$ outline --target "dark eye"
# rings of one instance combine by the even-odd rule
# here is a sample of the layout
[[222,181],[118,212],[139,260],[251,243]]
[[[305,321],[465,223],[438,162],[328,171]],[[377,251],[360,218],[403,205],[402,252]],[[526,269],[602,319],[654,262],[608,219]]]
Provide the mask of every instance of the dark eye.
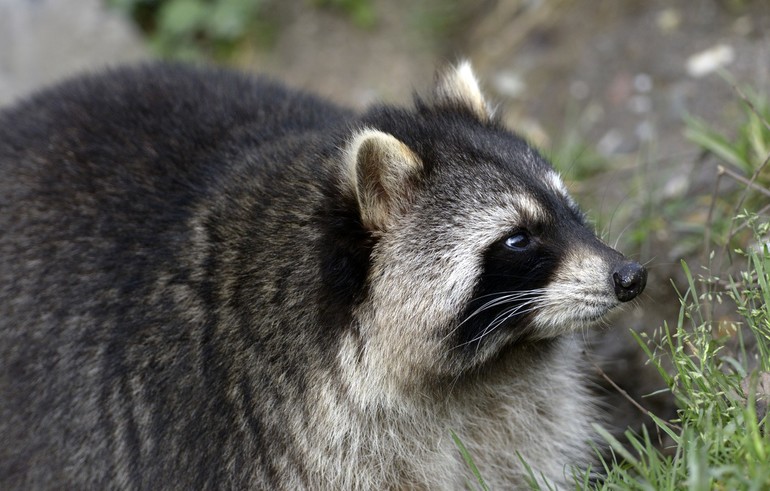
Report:
[[525,232],[521,231],[514,234],[505,239],[504,243],[506,247],[514,251],[522,251],[527,249],[531,242],[529,235]]

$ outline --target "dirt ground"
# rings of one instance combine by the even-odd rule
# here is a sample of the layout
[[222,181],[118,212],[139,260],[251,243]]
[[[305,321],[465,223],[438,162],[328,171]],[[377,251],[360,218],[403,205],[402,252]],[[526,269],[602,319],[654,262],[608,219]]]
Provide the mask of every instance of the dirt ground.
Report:
[[[247,49],[236,58],[242,68],[272,75],[359,109],[374,101],[409,103],[412,91],[428,88],[436,69],[459,58],[470,58],[491,100],[503,110],[508,125],[545,148],[560,146],[570,135],[578,135],[587,152],[594,153],[613,165],[570,185],[575,196],[588,211],[603,216],[607,240],[624,242],[622,230],[642,217],[645,206],[663,206],[667,200],[695,200],[712,189],[716,160],[703,158],[695,146],[683,137],[683,117],[689,113],[727,129],[739,106],[734,90],[713,70],[721,65],[738,83],[752,86],[758,93],[767,94],[770,86],[770,9],[766,0],[624,0],[599,2],[558,0],[441,1],[373,0],[375,25],[359,28],[344,12],[297,0],[270,4],[277,34],[270,46]],[[0,0],[0,104],[60,77],[88,68],[152,57],[131,22],[105,10],[97,0]],[[666,397],[644,398],[663,384],[644,363],[644,358],[627,329],[651,330],[676,317],[679,305],[668,278],[679,279],[678,259],[699,260],[682,246],[677,233],[664,227],[635,242],[627,253],[651,264],[646,297],[615,320],[613,328],[592,335],[592,357],[615,382],[641,403],[664,414],[673,410]],[[600,383],[614,426],[639,425],[640,413],[615,390]],[[571,161],[554,162],[569,178]]]

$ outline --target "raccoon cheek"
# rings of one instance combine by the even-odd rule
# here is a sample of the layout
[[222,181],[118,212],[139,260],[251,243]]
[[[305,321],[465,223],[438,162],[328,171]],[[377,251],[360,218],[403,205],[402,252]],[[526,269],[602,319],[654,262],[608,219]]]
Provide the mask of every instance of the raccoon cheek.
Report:
[[405,213],[411,204],[417,177],[423,167],[420,159],[403,143],[391,135],[375,130],[364,130],[356,136],[349,146],[348,153],[348,171],[352,186],[357,199],[363,224],[368,230],[383,232],[389,228],[396,217]]
[[612,264],[600,256],[578,253],[566,257],[554,273],[552,281],[545,287],[544,298],[533,319],[539,333],[544,337],[556,336],[579,328],[590,327],[598,323],[619,304],[619,297],[614,288],[612,276],[614,271]]

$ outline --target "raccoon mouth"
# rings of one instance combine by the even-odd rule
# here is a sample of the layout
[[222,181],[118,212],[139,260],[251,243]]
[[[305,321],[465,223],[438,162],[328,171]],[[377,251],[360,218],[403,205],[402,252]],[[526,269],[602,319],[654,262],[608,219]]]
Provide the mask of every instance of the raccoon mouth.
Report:
[[582,316],[575,319],[575,322],[578,323],[584,324],[588,327],[594,325],[599,324],[606,319],[609,314],[614,311],[617,305],[606,305],[597,307],[597,312],[587,313]]
[[552,337],[579,329],[588,329],[602,325],[610,314],[618,308],[621,304],[613,298],[592,296],[592,299],[577,298],[572,301],[550,302],[536,313],[532,318],[532,322],[538,333],[547,337]]
[[589,329],[602,325],[610,314],[622,304],[611,295],[600,292],[572,292],[568,295],[555,292],[551,289],[544,288],[525,292],[491,295],[487,298],[477,298],[474,305],[450,334],[458,333],[460,339],[457,348],[468,348],[477,347],[491,339],[505,338],[507,344],[518,342],[524,339],[532,340],[553,338],[581,329]]

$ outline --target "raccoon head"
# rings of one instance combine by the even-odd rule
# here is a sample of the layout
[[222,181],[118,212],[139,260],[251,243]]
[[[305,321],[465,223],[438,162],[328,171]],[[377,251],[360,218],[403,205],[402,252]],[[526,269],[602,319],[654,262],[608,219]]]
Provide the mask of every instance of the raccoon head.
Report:
[[613,309],[639,295],[646,285],[646,269],[601,242],[592,231],[558,175],[537,152],[505,128],[491,114],[468,63],[439,76],[432,98],[417,101],[415,111],[380,106],[364,116],[362,127],[347,144],[345,182],[354,197],[361,223],[373,239],[367,275],[367,292],[354,313],[360,336],[359,356],[370,372],[383,371],[383,377],[408,383],[443,375],[455,377],[515,350],[517,345],[538,343],[599,323]]

